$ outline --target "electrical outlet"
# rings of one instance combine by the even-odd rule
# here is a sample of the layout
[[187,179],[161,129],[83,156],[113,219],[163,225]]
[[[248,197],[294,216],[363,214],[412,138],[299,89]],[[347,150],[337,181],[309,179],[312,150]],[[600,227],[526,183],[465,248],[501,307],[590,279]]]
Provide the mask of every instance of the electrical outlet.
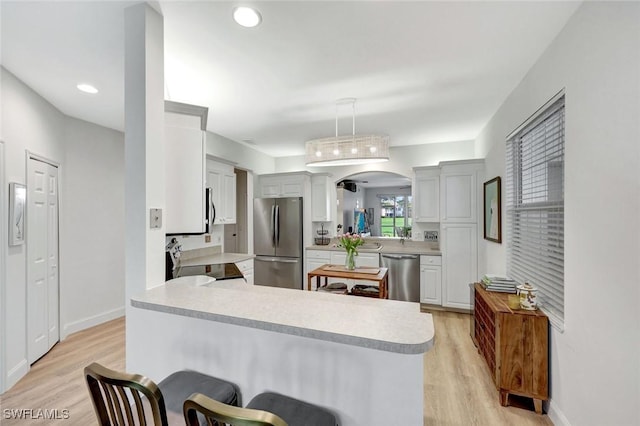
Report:
[[210,234],[207,234],[206,233],[205,238],[204,242],[206,243],[210,243],[211,241],[211,236]]
[[424,231],[424,239],[425,241],[438,242],[438,231]]
[[162,210],[153,208],[151,209],[150,210],[150,228],[153,229],[157,229],[162,227]]

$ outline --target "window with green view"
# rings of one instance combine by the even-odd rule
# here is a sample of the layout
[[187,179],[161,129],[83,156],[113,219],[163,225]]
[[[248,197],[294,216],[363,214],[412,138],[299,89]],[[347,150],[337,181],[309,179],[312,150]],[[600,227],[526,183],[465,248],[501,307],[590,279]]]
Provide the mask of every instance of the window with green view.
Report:
[[412,210],[412,197],[409,195],[379,195],[380,203],[380,235],[387,237],[410,237]]

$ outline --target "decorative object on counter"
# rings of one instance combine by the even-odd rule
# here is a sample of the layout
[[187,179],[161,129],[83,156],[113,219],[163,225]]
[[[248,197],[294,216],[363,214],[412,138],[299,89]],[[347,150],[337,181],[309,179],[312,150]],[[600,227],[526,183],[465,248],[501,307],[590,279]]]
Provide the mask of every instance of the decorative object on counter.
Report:
[[[355,135],[355,97],[336,100],[335,137],[330,137],[306,141],[306,166],[329,166],[362,164],[389,161],[389,137],[385,135]],[[349,104],[352,106],[352,135],[338,136],[338,106]]]
[[316,233],[321,236],[318,238],[317,236],[314,240],[315,245],[328,245],[330,241],[330,239],[328,235],[328,230],[325,230],[323,224],[321,224],[321,228],[320,230],[316,230]]
[[520,300],[518,295],[516,294],[509,294],[508,297],[508,306],[513,310],[521,309],[520,308]]
[[526,310],[537,310],[537,293],[538,289],[525,282],[526,283],[517,287],[519,297],[520,307]]
[[498,243],[502,243],[501,224],[501,178],[498,176],[484,183],[484,239]]
[[12,246],[20,245],[24,243],[25,229],[25,224],[24,220],[25,216],[26,190],[25,185],[13,182],[9,184],[9,245]]
[[347,233],[340,236],[340,242],[342,246],[346,251],[346,255],[345,266],[348,270],[355,270],[355,257],[358,253],[356,248],[364,244],[364,240],[359,234],[353,234]]

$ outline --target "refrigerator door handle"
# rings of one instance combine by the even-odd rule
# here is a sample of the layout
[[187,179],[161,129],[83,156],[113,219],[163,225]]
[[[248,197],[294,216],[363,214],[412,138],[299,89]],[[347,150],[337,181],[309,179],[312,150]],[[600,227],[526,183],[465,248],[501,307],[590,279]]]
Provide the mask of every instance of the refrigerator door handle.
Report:
[[270,221],[271,233],[272,247],[275,247],[276,242],[275,225],[275,205],[271,205],[271,219]]
[[275,215],[275,246],[277,247],[279,246],[280,234],[280,222],[279,211],[279,207],[276,203],[275,210],[276,214]]

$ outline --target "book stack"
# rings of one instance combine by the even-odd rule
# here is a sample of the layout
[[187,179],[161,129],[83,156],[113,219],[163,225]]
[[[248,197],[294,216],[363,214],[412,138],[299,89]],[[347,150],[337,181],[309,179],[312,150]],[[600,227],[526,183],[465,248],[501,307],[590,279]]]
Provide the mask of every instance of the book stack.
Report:
[[505,277],[501,277],[493,275],[485,275],[482,279],[482,283],[485,289],[489,291],[501,292],[506,293],[517,293],[516,287],[518,284],[517,282],[511,279]]

